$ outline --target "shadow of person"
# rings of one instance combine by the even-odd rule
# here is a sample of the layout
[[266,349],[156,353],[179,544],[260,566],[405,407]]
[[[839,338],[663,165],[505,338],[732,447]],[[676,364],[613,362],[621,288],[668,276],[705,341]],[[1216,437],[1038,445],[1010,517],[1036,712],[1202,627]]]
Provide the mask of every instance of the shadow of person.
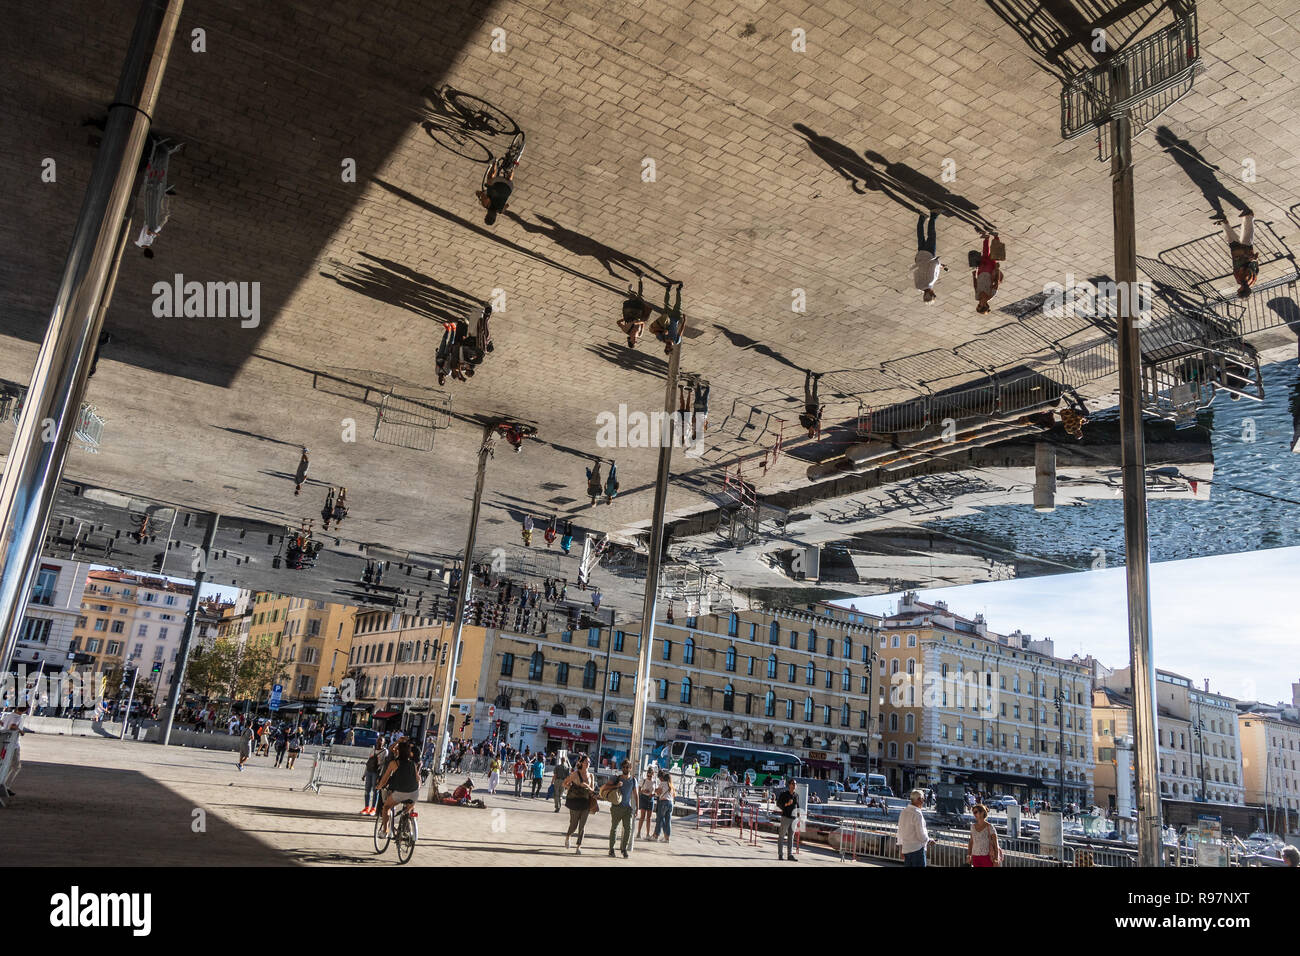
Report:
[[440,322],[471,318],[481,312],[485,303],[459,289],[396,262],[361,252],[362,258],[370,261],[349,265],[335,263],[335,271],[320,273],[348,289]]
[[669,281],[668,277],[642,259],[613,248],[590,237],[563,226],[551,218],[537,214],[538,224],[529,223],[517,214],[508,211],[504,214],[516,223],[527,233],[541,235],[574,254],[593,258],[599,262],[613,278],[628,278],[615,271],[615,266],[634,276],[641,275],[663,284]]
[[730,343],[732,345],[743,350],[752,350],[759,354],[772,359],[796,371],[803,372],[802,368],[772,348],[742,333],[734,331],[720,324],[714,323],[714,327],[723,333]]
[[892,163],[880,153],[869,150],[864,153],[867,160],[882,167],[881,174],[895,185],[897,189],[922,208],[938,209],[942,212],[965,221],[980,232],[996,232],[996,227],[978,212],[979,207],[964,197],[954,193],[945,186],[905,163],[897,162]]
[[[1298,349],[1300,349],[1300,304],[1290,297],[1281,296],[1270,299],[1267,303],[1269,310],[1276,314],[1297,337],[1298,341]],[[1298,351],[1298,360],[1300,360],[1300,351]]]
[[810,150],[849,183],[854,192],[864,196],[868,191],[880,192],[906,209],[919,214],[922,210],[900,192],[894,189],[868,164],[852,150],[831,137],[818,134],[802,123],[794,123],[793,128],[803,136]]
[[614,364],[661,379],[667,374],[667,364],[665,360],[654,355],[628,348],[624,345],[609,343],[598,343],[587,347],[588,351]]
[[1185,174],[1201,191],[1206,201],[1211,207],[1216,217],[1226,217],[1225,201],[1243,214],[1249,210],[1249,206],[1231,190],[1224,186],[1218,175],[1218,168],[1206,160],[1190,142],[1177,136],[1169,127],[1161,125],[1156,131],[1155,138],[1158,145],[1169,155]]

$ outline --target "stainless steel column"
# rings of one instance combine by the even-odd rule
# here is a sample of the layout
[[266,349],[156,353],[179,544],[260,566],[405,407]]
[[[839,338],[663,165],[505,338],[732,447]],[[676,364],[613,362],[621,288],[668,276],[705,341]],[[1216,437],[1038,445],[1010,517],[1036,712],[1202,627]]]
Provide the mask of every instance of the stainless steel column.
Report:
[[[121,229],[133,197],[132,193],[183,0],[143,0],[80,213],[47,330],[36,363],[0,485],[0,633],[5,641],[0,653],[0,670],[7,670],[14,651],[14,624],[21,611],[23,581],[42,544],[42,535],[62,473],[68,441],[75,426],[99,333],[100,305],[113,266]],[[55,423],[54,441],[44,441],[47,421]]]
[[[180,641],[172,688],[169,692],[164,727],[160,742],[164,746],[169,744],[176,709],[181,699],[192,637],[199,605],[200,593],[206,574],[207,565],[211,558],[220,516],[214,513],[210,515],[202,546],[202,563],[194,575],[193,589],[185,624]],[[170,549],[170,535],[166,547]]]
[[649,549],[641,627],[639,655],[628,757],[635,772],[640,773],[645,720],[650,690],[650,666],[652,655],[659,574],[663,547],[664,527],[672,450],[672,431],[671,422],[677,406],[677,386],[681,349],[680,343],[673,350],[669,360],[666,381],[665,404],[668,426],[668,440],[661,434]]
[[[1141,358],[1139,332],[1133,313],[1134,296],[1121,294],[1118,346],[1125,555],[1134,718],[1134,757],[1137,793],[1139,866],[1162,866],[1161,810],[1158,786],[1157,734],[1155,704],[1156,687],[1149,593],[1149,560],[1145,476],[1144,428],[1141,405]],[[1137,280],[1131,119],[1127,113],[1111,122],[1112,151],[1112,177],[1116,282],[1122,288],[1135,289]],[[1127,69],[1121,66],[1114,74],[1117,100],[1127,92]]]
[[453,701],[452,689],[464,622],[466,599],[469,583],[482,497],[485,483],[486,463],[491,454],[495,438],[494,425],[484,429],[483,443],[479,452],[475,487],[460,579],[457,591],[454,628],[443,687],[438,728],[440,739],[437,768],[441,768],[445,761],[449,738],[447,726]]

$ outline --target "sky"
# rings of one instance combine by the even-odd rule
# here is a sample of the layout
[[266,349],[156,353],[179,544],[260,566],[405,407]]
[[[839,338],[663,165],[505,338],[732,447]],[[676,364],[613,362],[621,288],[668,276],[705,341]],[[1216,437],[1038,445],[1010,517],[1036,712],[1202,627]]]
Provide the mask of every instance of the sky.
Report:
[[[1199,688],[1207,677],[1212,691],[1240,699],[1292,702],[1291,682],[1300,681],[1300,617],[1288,599],[1292,588],[1300,586],[1300,548],[1280,548],[1151,565],[1151,603],[1156,667],[1188,677]],[[1019,630],[1036,638],[1053,637],[1057,657],[1091,654],[1111,669],[1129,665],[1125,569],[1117,568],[994,582],[919,592],[921,601],[945,600],[951,611],[969,618],[984,612],[990,629],[1001,634]],[[898,593],[834,602],[876,614],[895,613]]]

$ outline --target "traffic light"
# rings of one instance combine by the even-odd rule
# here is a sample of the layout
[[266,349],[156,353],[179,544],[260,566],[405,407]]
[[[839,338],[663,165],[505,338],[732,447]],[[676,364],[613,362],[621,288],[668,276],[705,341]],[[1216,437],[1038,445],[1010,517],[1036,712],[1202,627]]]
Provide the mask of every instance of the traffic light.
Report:
[[165,557],[165,552],[163,552],[155,555],[153,559],[153,568],[155,572],[161,572],[163,568]]
[[162,667],[162,663],[159,661],[153,663],[151,670],[151,674],[156,675],[161,673]]

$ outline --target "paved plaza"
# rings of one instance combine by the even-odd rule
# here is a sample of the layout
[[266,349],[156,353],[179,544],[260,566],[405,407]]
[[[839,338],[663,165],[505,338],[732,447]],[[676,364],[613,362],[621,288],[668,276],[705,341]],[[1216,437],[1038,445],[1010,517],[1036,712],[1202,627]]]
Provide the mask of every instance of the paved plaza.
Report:
[[[701,459],[677,458],[669,518],[715,509],[718,476],[741,461],[761,495],[809,486],[809,466],[841,453],[844,440],[809,441],[797,426],[805,369],[824,373],[827,426],[853,423],[862,400],[877,404],[977,377],[907,360],[887,376],[863,370],[968,342],[1019,317],[1047,283],[1113,271],[1109,173],[1089,139],[1061,142],[1058,76],[1073,63],[1060,41],[1012,0],[587,2],[439,3],[436,16],[409,2],[296,1],[247,12],[240,4],[188,4],[161,94],[155,130],[187,145],[173,160],[174,211],[151,260],[130,247],[106,324],[112,333],[87,396],[108,423],[98,455],[72,450],[69,478],[180,506],[293,526],[316,513],[327,485],[348,487],[351,514],[335,548],[381,547],[446,558],[460,551],[481,424],[499,415],[536,422],[542,440],[492,461],[479,538],[483,549],[518,544],[521,517],[557,515],[626,542],[647,524],[655,451],[598,446],[598,413],[663,408],[663,351],[648,340],[630,352],[615,327],[622,297],[639,271],[656,302],[667,279],[682,280],[688,327],[681,367],[712,382],[712,421]],[[27,382],[94,152],[87,142],[110,97],[135,5],[54,1],[9,12],[5,26],[17,52],[0,83],[0,169],[14,186],[0,197],[1,379]],[[1207,234],[1230,193],[1284,231],[1297,189],[1299,34],[1294,0],[1204,4],[1199,17],[1203,70],[1192,91],[1137,139],[1137,241],[1144,256]],[[448,86],[492,105],[528,134],[511,208],[489,229],[474,199],[484,157],[452,148],[433,92]],[[158,317],[155,282],[187,279],[261,283],[260,323]],[[433,365],[444,319],[473,315],[493,299],[495,351],[473,380],[436,385]],[[373,440],[379,404],[388,390],[445,409],[431,451]],[[1011,250],[993,314],[976,314],[964,261],[981,228],[997,228]],[[953,266],[926,307],[909,280],[917,215],[930,203],[939,208],[938,249]],[[617,458],[622,489],[613,505],[589,506],[583,474],[592,457]],[[293,497],[291,476],[302,444],[313,454],[304,495]],[[634,607],[638,584],[610,582],[608,606]],[[787,455],[766,471],[753,464],[781,441]],[[57,183],[38,182],[41,157],[58,160]],[[559,569],[574,581],[576,556]]]
[[[5,864],[31,866],[397,866],[395,849],[373,853],[373,819],[358,814],[362,793],[326,787],[319,795],[302,789],[311,774],[310,749],[292,771],[273,767],[273,757],[252,757],[240,773],[233,753],[104,739],[28,734],[23,741],[23,769],[14,787],[18,795],[0,818],[8,832],[24,834],[21,840],[6,841]],[[608,858],[609,805],[589,820],[582,856],[563,849],[567,810],[556,814],[549,800],[485,794],[486,810],[419,803],[419,842],[410,866],[605,866],[723,867],[777,864],[774,836],[760,834],[758,847],[737,838],[735,830],[710,831],[678,817],[671,844],[638,841],[629,861]],[[809,847],[800,852],[799,865],[840,866],[838,855],[823,847]],[[194,830],[201,818],[205,831]]]

